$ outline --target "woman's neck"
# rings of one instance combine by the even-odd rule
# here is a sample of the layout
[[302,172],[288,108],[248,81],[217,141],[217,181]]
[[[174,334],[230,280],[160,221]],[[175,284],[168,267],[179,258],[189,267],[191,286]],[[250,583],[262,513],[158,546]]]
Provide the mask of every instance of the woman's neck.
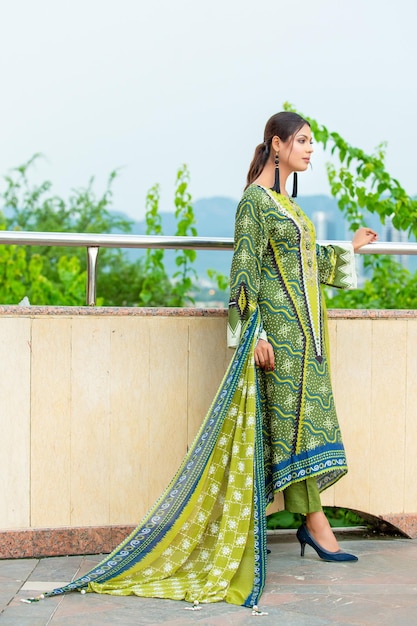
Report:
[[[253,182],[263,187],[272,189],[274,187],[275,179],[275,164],[268,162],[261,173]],[[289,174],[284,171],[280,170],[280,193],[283,195],[288,197],[288,193],[287,193],[285,188],[287,180]]]

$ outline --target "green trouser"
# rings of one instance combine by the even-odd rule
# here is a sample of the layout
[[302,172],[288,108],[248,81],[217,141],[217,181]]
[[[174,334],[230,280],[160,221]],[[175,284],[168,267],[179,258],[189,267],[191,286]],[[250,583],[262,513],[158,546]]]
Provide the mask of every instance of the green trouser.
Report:
[[283,492],[286,510],[293,513],[300,513],[304,515],[314,512],[322,511],[322,508],[318,486],[315,478],[308,478],[303,481],[294,483],[287,487]]

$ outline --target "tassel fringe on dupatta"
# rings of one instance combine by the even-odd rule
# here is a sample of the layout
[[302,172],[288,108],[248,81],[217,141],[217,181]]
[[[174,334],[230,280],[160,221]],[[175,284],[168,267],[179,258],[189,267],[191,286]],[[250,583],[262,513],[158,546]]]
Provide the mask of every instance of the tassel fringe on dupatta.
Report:
[[84,576],[61,588],[45,593],[41,597],[53,596],[76,590],[118,595],[132,595],[184,600],[195,604],[222,601],[256,608],[265,583],[266,546],[265,491],[261,417],[258,389],[253,355],[259,329],[260,320],[258,308],[248,321],[242,333],[242,338],[198,434],[171,483],[134,531],[108,556]]

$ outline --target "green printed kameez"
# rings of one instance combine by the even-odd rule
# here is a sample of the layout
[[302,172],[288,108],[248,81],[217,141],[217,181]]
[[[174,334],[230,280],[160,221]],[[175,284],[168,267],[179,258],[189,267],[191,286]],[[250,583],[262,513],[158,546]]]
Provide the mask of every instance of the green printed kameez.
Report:
[[229,339],[231,345],[237,342],[241,325],[255,308],[259,310],[263,328],[260,337],[267,339],[273,346],[275,357],[275,370],[270,372],[258,371],[263,419],[263,434],[267,497],[270,502],[275,492],[282,491],[292,484],[315,477],[320,492],[347,472],[345,454],[333,399],[326,339],[326,321],[320,284],[347,288],[355,285],[354,257],[351,245],[318,245],[315,240],[314,226],[293,200],[253,184],[245,192],[237,210],[234,254],[231,273],[231,300],[229,310]]

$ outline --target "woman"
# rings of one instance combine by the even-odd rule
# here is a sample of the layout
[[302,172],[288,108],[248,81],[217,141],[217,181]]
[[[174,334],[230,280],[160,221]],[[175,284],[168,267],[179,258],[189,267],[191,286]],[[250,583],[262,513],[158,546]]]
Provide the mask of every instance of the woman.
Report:
[[286,510],[306,514],[306,522],[297,533],[304,554],[305,543],[309,543],[324,560],[355,561],[356,557],[342,552],[321,507],[319,492],[333,483],[347,471],[346,462],[333,400],[326,346],[326,331],[320,283],[340,287],[355,287],[354,253],[362,246],[376,240],[376,233],[368,228],[361,228],[355,234],[351,245],[325,246],[316,245],[313,225],[286,192],[287,178],[294,172],[294,197],[296,193],[296,173],[308,169],[313,150],[310,126],[303,118],[293,112],[281,112],[270,118],[265,127],[264,142],[257,147],[248,173],[246,189],[237,211],[235,233],[235,251],[232,264],[229,321],[230,346],[235,343],[242,323],[258,308],[263,328],[254,352],[255,362],[260,371],[259,379],[263,417],[264,447],[267,500],[272,501],[275,492],[283,490]]
[[[55,595],[74,590],[120,595],[182,599],[194,603],[224,601],[256,608],[266,577],[266,507],[275,492],[285,489],[286,506],[307,514],[307,525],[297,533],[303,549],[308,542],[325,558],[344,558],[321,510],[318,493],[347,470],[333,405],[325,347],[323,316],[318,280],[347,287],[352,273],[352,251],[346,248],[327,247],[315,248],[313,227],[297,206],[286,197],[285,184],[290,173],[307,169],[312,150],[309,125],[293,113],[280,113],[267,122],[265,142],[258,147],[249,173],[248,186],[237,211],[235,251],[232,266],[230,327],[237,349],[201,428],[173,480],[136,529],[101,563],[79,579],[46,595]],[[375,232],[362,228],[354,237],[354,249],[376,239]]]

